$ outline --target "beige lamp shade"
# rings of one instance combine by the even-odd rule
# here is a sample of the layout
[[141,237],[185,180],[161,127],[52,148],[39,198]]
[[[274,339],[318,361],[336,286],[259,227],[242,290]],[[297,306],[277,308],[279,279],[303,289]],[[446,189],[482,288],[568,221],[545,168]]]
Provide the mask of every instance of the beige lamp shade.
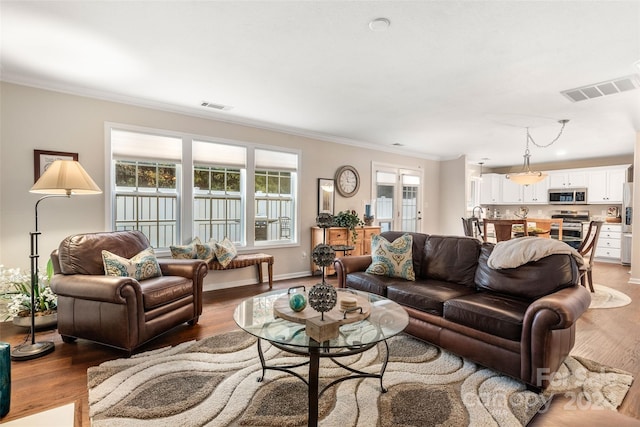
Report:
[[522,185],[527,185],[534,184],[543,180],[546,178],[547,174],[542,172],[536,172],[529,171],[525,172],[512,174],[507,175],[507,178],[516,183]]
[[32,187],[29,192],[44,194],[64,194],[68,195],[75,194],[98,194],[103,192],[79,163],[79,162],[71,160],[56,160],[51,164]]

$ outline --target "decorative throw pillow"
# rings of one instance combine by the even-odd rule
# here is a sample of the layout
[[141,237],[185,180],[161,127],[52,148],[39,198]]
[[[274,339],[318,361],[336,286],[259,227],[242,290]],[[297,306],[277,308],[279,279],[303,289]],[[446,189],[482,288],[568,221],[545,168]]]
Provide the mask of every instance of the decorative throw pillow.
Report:
[[216,258],[216,253],[215,255],[217,241],[211,238],[210,242],[204,243],[199,242],[195,245],[196,249],[196,258],[204,260],[208,263],[211,260]]
[[190,244],[186,245],[182,245],[170,246],[170,250],[172,255],[172,258],[177,259],[193,259],[197,257],[197,245],[201,243],[200,239],[197,237],[192,240]]
[[226,236],[223,241],[215,243],[215,255],[218,261],[222,266],[226,268],[231,261],[235,258],[237,254],[237,250],[234,244]]
[[130,259],[124,258],[103,249],[102,255],[105,274],[109,276],[131,277],[139,281],[154,277],[162,276],[161,270],[152,248],[147,248]]
[[379,235],[373,235],[371,243],[372,247],[372,262],[365,272],[379,275],[402,278],[408,280],[415,281],[415,274],[413,266],[412,253],[412,235],[405,234],[390,243],[390,242]]

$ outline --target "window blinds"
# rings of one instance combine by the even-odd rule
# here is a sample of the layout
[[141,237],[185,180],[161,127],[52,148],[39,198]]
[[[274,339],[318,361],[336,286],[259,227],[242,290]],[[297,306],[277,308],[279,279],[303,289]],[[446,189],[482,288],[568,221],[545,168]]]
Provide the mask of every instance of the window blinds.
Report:
[[294,153],[261,149],[255,149],[255,165],[256,169],[272,169],[293,171],[297,171],[298,167],[298,155]]
[[238,168],[246,168],[246,163],[247,151],[245,147],[229,144],[224,144],[212,142],[200,141],[193,141],[193,163],[199,165],[207,165],[222,166]]
[[182,156],[182,139],[178,137],[174,137],[142,133],[115,129],[111,129],[111,143],[112,157],[120,159],[148,160],[167,161],[180,163]]

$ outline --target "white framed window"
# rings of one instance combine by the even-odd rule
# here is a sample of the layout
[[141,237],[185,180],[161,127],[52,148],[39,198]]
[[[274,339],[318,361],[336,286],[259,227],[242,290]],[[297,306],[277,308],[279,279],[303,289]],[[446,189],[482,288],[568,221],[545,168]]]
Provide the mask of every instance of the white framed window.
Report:
[[[146,235],[153,247],[166,247],[176,244],[178,238],[179,220],[178,200],[181,170],[181,153],[182,139],[174,137],[141,133],[114,129],[111,133],[112,168],[113,174],[113,197],[112,202],[113,230],[140,230]],[[153,153],[152,157],[147,153]]]
[[226,236],[234,242],[242,242],[242,224],[244,216],[242,208],[244,199],[241,187],[243,172],[239,169],[210,166],[194,165],[194,202],[193,217],[194,223],[194,236],[200,238],[201,242],[213,239],[220,241]]
[[212,239],[219,241],[227,237],[237,244],[244,244],[246,240],[244,237],[246,217],[244,210],[246,203],[245,191],[246,185],[247,148],[242,146],[202,140],[193,140],[193,236],[198,238],[202,241],[208,241]]
[[256,244],[260,242],[291,241],[295,227],[295,187],[298,156],[292,153],[285,153],[277,151],[264,149],[255,149],[254,194],[255,212],[254,221],[254,237]]
[[297,176],[300,152],[273,147],[256,146],[235,141],[223,141],[194,136],[108,123],[105,129],[109,162],[107,182],[111,183],[110,188],[108,224],[114,230],[140,230],[148,237],[153,247],[159,249],[186,243],[197,236],[202,241],[230,239],[239,247],[270,246],[297,244]]

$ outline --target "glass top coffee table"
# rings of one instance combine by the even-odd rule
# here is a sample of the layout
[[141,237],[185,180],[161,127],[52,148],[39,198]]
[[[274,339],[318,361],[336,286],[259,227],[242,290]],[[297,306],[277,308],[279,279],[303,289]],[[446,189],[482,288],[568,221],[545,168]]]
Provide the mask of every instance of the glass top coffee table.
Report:
[[[345,380],[356,378],[379,378],[382,392],[386,392],[382,381],[388,360],[389,352],[386,340],[403,331],[408,324],[408,316],[405,310],[395,302],[377,295],[348,289],[337,289],[339,299],[343,296],[354,296],[367,301],[369,311],[367,317],[339,326],[338,337],[322,342],[318,342],[306,335],[305,324],[275,316],[274,307],[281,303],[283,298],[287,298],[288,289],[280,289],[261,294],[242,301],[234,311],[234,319],[239,327],[258,338],[257,348],[262,368],[262,376],[257,379],[261,382],[267,369],[286,372],[302,380],[308,387],[308,401],[309,405],[308,426],[317,426],[318,418],[318,400],[322,393],[330,387]],[[385,359],[382,364],[380,372],[376,374],[362,372],[341,364],[336,358],[361,353],[370,349],[379,343],[385,343]],[[262,349],[262,339],[280,349],[298,355],[308,356],[309,360],[301,364],[282,366],[270,366],[266,364]],[[319,391],[319,358],[329,358],[337,365],[347,370],[351,374],[335,380]],[[307,379],[290,369],[309,364]],[[311,310],[310,315],[321,315],[308,306],[303,311]],[[338,310],[338,306],[331,312],[326,312],[325,317]]]

